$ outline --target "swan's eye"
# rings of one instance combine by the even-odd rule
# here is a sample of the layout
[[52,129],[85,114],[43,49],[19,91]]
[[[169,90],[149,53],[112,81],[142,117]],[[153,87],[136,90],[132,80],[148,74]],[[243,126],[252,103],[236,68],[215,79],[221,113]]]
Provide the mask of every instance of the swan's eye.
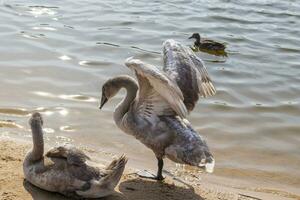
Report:
[[102,89],[102,94],[106,94],[106,92],[104,91],[106,91],[104,86]]

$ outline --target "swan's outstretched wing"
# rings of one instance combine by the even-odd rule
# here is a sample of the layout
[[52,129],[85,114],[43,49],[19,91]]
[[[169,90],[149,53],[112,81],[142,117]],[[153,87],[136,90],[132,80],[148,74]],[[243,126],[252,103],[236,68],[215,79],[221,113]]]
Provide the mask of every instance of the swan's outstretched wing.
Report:
[[79,165],[77,166],[84,164],[87,160],[91,160],[90,159],[83,151],[72,146],[66,145],[67,146],[63,146],[55,147],[49,150],[46,154],[47,157],[61,158],[65,158],[69,164],[75,165]]
[[138,59],[128,58],[125,62],[126,66],[133,70],[135,72],[138,79],[139,85],[138,104],[137,102],[136,108],[139,112],[145,116],[150,116],[155,113],[157,115],[171,115],[175,113],[184,119],[187,114],[187,110],[183,102],[183,96],[181,91],[177,85],[167,76],[162,72],[154,66],[144,63]]
[[189,111],[192,111],[199,97],[199,95],[205,97],[215,95],[216,91],[209,76],[205,66],[201,59],[196,56],[192,50],[171,39],[168,39],[163,44],[163,51],[164,67],[163,69],[168,76],[174,81],[176,82],[184,96],[184,103]]

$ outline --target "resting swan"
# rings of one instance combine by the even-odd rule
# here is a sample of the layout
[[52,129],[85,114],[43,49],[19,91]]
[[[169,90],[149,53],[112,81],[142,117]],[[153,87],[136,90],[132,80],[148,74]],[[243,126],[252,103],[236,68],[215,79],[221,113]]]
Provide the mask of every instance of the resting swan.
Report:
[[138,84],[134,79],[129,76],[118,76],[107,81],[102,88],[102,95],[100,108],[122,88],[127,89],[127,94],[123,101],[117,106],[114,112],[114,120],[118,127],[126,133],[135,137],[154,152],[158,161],[158,170],[155,179],[162,180],[163,159],[165,156],[175,162],[196,166],[204,168],[209,172],[212,172],[214,167],[214,160],[204,139],[196,132],[185,117],[193,109],[200,95],[205,97],[214,95],[216,91],[214,87],[203,63],[190,49],[185,47],[173,40],[168,40],[163,43],[164,65],[163,72],[153,66],[136,59],[130,58],[126,60],[125,65],[134,71],[138,80]]
[[43,132],[42,128],[43,122],[42,116],[38,113],[33,113],[29,122],[32,131],[33,145],[33,149],[27,153],[23,164],[23,168],[25,179],[34,185],[42,189],[53,192],[57,192],[70,197],[77,198],[96,198],[106,196],[112,194],[121,177],[125,167],[127,160],[125,156],[122,156],[118,159],[113,161],[107,168],[103,169],[89,165],[85,162],[90,159],[80,150],[73,147],[64,146],[53,148],[44,156],[44,149]]

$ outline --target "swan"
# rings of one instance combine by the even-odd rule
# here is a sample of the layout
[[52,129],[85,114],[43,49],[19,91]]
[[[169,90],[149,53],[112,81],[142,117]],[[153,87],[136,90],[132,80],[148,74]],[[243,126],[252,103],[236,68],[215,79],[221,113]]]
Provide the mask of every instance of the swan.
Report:
[[53,148],[44,155],[43,127],[43,120],[41,114],[36,112],[32,114],[29,123],[31,128],[33,141],[33,149],[26,154],[23,164],[23,171],[26,180],[32,184],[42,189],[53,192],[57,192],[69,197],[76,198],[94,198],[103,197],[112,194],[121,177],[124,170],[127,159],[124,155],[114,161],[107,167],[103,169],[89,164],[86,162],[91,159],[83,153],[85,152],[70,146],[62,146]]
[[193,33],[193,35],[188,39],[196,39],[196,41],[194,43],[194,48],[197,48],[204,51],[208,51],[221,52],[225,50],[226,46],[224,44],[211,40],[201,40],[200,34],[198,33]]
[[194,108],[199,96],[205,97],[214,95],[216,91],[202,61],[190,49],[183,46],[174,40],[170,39],[163,43],[163,54],[164,66],[162,72],[156,67],[133,58],[129,58],[125,61],[125,65],[135,72],[138,81],[127,75],[121,75],[108,80],[104,84],[102,88],[102,95],[99,109],[101,109],[107,101],[117,94],[121,88],[125,88],[127,92],[126,96],[116,108],[113,115],[116,125],[126,133],[133,136],[153,151],[158,161],[158,167],[157,174],[154,178],[157,180],[163,180],[162,170],[164,165],[163,158],[166,157],[175,162],[204,168],[208,172],[213,172],[214,164],[214,159],[205,141],[192,127],[186,118],[187,114]]

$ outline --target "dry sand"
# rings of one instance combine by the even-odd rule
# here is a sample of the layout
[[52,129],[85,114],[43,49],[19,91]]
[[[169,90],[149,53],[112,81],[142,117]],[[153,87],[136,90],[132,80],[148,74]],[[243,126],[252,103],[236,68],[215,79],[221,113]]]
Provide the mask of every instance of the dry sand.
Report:
[[[102,199],[107,200],[123,200],[127,199],[138,200],[213,200],[249,200],[270,199],[274,200],[295,199],[300,199],[299,196],[286,195],[269,193],[264,193],[230,188],[226,188],[216,183],[206,183],[204,179],[197,185],[192,186],[169,177],[168,176],[164,182],[159,182],[142,179],[131,173],[132,170],[127,169],[117,189],[116,194]],[[27,200],[31,199],[38,200],[66,200],[68,199],[56,193],[52,193],[41,190],[24,181],[22,169],[22,160],[27,151],[30,149],[30,144],[6,139],[0,139],[0,200]]]

